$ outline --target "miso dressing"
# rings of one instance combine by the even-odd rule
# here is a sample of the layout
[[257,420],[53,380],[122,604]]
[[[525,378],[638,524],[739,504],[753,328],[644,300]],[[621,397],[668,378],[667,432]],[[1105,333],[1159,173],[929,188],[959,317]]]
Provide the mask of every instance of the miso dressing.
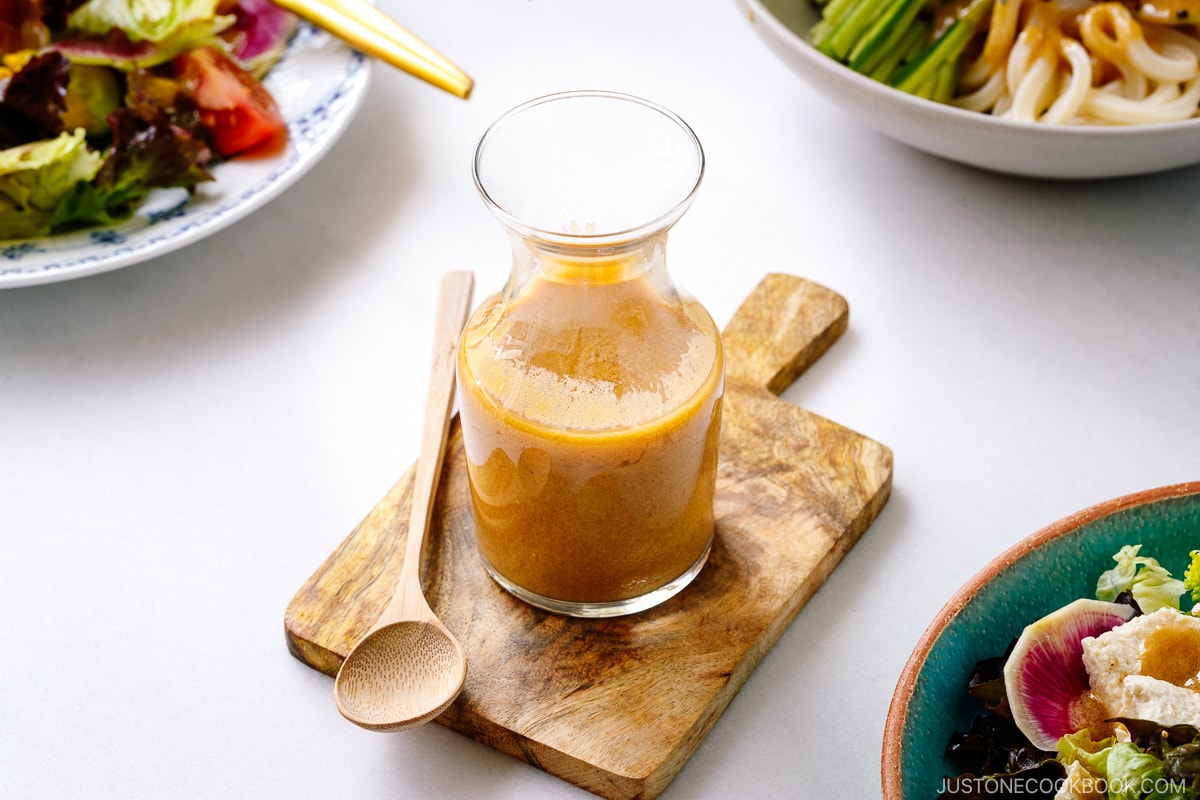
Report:
[[713,497],[716,475],[723,371],[719,336],[709,315],[697,302],[666,303],[643,275],[595,283],[534,278],[498,324],[494,319],[497,298],[481,307],[468,323],[459,355],[461,416],[464,425],[478,545],[490,568],[502,578],[543,597],[574,603],[600,603],[632,598],[670,582],[706,555],[713,532]]

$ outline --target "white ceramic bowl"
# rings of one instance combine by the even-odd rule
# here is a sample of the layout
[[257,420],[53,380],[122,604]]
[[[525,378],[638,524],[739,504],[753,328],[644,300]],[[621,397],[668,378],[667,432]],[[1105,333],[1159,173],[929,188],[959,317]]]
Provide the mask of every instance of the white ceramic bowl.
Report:
[[1028,177],[1070,180],[1105,178],[1149,173],[1200,163],[1200,117],[1173,123],[1124,126],[1054,126],[1014,122],[915,97],[863,76],[817,51],[803,35],[819,18],[809,0],[737,0],[755,31],[778,57],[823,95],[881,133],[907,145],[941,157],[988,170]]

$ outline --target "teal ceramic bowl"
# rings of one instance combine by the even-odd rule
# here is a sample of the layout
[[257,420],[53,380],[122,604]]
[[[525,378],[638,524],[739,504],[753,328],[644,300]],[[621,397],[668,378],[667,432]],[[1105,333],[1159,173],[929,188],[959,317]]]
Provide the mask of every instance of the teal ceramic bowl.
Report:
[[883,800],[934,800],[942,789],[943,778],[958,772],[943,752],[954,731],[966,730],[982,705],[966,695],[966,683],[977,661],[1002,654],[1013,637],[1018,636],[1025,625],[1079,597],[1093,597],[1097,576],[1113,565],[1112,555],[1126,544],[1143,544],[1141,554],[1157,558],[1178,577],[1182,577],[1191,549],[1200,549],[1200,481],[1152,490],[1108,501],[1071,515],[1031,535],[989,563],[951,598],[926,630],[904,668],[892,700],[885,728],[882,759]]

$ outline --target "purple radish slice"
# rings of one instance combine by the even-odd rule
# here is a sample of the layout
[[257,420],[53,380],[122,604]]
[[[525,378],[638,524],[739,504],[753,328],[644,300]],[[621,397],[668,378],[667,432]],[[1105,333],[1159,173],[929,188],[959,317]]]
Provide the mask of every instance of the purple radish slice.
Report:
[[289,41],[296,31],[298,20],[293,14],[279,7],[271,0],[240,0],[232,11],[236,19],[235,23],[219,35],[231,46],[231,55],[242,67],[260,79],[282,57]]
[[1084,638],[1098,636],[1128,621],[1135,613],[1131,606],[1088,599],[1079,599],[1026,626],[1014,647],[1004,668],[1005,687],[1014,723],[1036,748],[1053,752],[1061,736],[1083,729],[1096,721],[1095,700],[1090,697],[1090,681],[1082,658]]

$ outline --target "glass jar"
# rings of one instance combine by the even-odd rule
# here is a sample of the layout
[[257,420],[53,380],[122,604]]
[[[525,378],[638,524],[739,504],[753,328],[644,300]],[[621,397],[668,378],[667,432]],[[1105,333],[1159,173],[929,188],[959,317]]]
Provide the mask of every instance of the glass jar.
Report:
[[458,355],[459,402],[478,546],[490,575],[506,590],[541,609],[576,616],[614,616],[654,607],[684,588],[702,569],[711,545],[724,369],[720,332],[702,305],[677,291],[666,269],[667,232],[692,202],[704,172],[703,151],[694,133],[676,114],[639,98],[608,92],[573,92],[538,98],[508,112],[483,135],[475,154],[473,176],[485,204],[506,228],[512,244],[512,272],[505,288],[482,303],[466,324]]

